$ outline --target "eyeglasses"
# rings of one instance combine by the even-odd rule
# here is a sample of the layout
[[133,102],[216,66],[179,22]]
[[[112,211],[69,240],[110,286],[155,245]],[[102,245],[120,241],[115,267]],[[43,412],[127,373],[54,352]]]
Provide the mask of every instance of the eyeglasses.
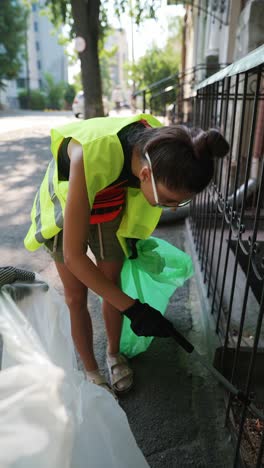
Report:
[[145,152],[145,156],[149,165],[151,177],[152,186],[154,197],[155,202],[157,207],[163,208],[161,207],[173,208],[182,207],[187,205],[190,204],[191,200],[192,199],[190,199],[180,202],[173,203],[168,205],[160,203],[159,200],[158,196],[157,189],[153,173],[151,161],[149,156],[148,152]]

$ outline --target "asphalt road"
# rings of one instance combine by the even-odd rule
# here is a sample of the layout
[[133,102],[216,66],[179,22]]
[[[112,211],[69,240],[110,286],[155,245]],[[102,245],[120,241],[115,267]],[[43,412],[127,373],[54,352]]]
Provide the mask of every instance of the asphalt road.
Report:
[[[126,412],[133,432],[139,445],[152,468],[189,468],[193,467],[208,468],[232,468],[232,451],[228,433],[224,427],[223,393],[210,376],[170,339],[155,339],[147,351],[133,359],[131,363],[136,376],[135,389],[119,402]],[[50,158],[49,145],[49,128],[74,120],[71,113],[27,113],[14,115],[0,114],[0,257],[2,266],[12,265],[29,269],[39,273],[62,294],[62,287],[50,258],[42,249],[34,253],[29,253],[24,249],[23,240],[29,226],[30,212],[34,196]],[[171,299],[167,314],[177,328],[189,338],[202,353],[206,354],[206,340],[200,317],[200,305],[196,281],[193,277],[183,287],[178,289]],[[105,339],[104,328],[100,312],[100,302],[95,294],[89,292],[89,305],[94,323],[96,352],[100,365],[104,370],[105,350]],[[186,239],[186,230],[184,222],[180,221],[171,224],[161,225],[154,234],[169,241],[182,250],[188,250]]]

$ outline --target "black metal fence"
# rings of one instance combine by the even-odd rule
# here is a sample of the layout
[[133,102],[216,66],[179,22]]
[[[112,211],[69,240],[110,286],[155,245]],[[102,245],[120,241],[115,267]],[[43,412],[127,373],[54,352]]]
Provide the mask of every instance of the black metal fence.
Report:
[[229,379],[232,383],[245,392],[247,399],[253,401],[263,418],[249,411],[247,403],[240,403],[229,396],[227,400],[226,420],[232,431],[236,446],[234,466],[257,467],[264,467],[264,331],[263,325],[264,303],[264,111],[264,45],[248,56],[214,75],[200,84],[195,97],[192,101],[193,124],[206,130],[211,127],[219,128],[230,143],[230,156],[219,163],[212,183],[205,192],[197,196],[191,207],[190,225],[211,307],[222,346],[216,351],[215,364]]
[[[137,91],[134,95],[137,101],[137,106],[142,108],[143,114],[147,111],[163,117],[167,116],[170,123],[181,123],[183,122],[187,124],[192,122],[192,102],[194,98],[190,97],[195,95],[194,91],[197,84],[220,69],[223,69],[228,64],[224,64],[200,64],[195,67],[186,70],[175,74],[154,83],[144,89]],[[139,98],[141,99],[141,103],[139,104]]]
[[[225,160],[219,161],[213,181],[206,191],[199,195],[192,204],[190,217],[188,221],[198,256],[208,298],[214,318],[221,345],[215,352],[215,365],[233,384],[244,392],[247,400],[252,402],[257,409],[255,414],[249,410],[247,402],[241,403],[227,394],[226,399],[226,422],[230,427],[236,448],[233,467],[264,468],[264,329],[263,325],[264,303],[264,45],[243,59],[228,66],[201,82],[201,78],[209,75],[208,70],[203,64],[186,72],[154,84],[141,92],[143,99],[143,112],[148,103],[152,104],[159,94],[163,95],[164,115],[169,101],[166,97],[172,85],[175,91],[174,112],[170,122],[197,126],[206,130],[211,127],[218,127],[230,143],[230,154]],[[158,114],[150,104],[149,111]]]

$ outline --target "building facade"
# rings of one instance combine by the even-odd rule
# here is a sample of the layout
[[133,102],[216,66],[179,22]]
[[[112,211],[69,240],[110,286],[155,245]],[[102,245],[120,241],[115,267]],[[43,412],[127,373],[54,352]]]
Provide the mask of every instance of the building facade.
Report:
[[129,93],[125,68],[125,65],[128,61],[128,45],[126,33],[125,29],[114,29],[107,39],[105,46],[106,50],[111,50],[116,47],[116,51],[112,59],[110,65],[110,76],[112,87],[112,91],[113,93],[116,89],[120,90],[120,94],[122,95],[122,101],[129,102]]
[[5,90],[0,91],[0,101],[3,107],[7,109],[18,108],[19,106],[18,96],[20,91],[25,90],[31,90],[42,89],[45,83],[45,73],[51,74],[55,82],[64,81],[68,82],[68,63],[66,54],[63,46],[58,43],[58,38],[54,33],[54,27],[46,15],[41,14],[40,4],[34,3],[28,19],[28,23],[25,58],[22,64],[20,73],[17,79],[6,82],[6,86]]
[[189,98],[195,94],[195,86],[209,76],[246,55],[260,46],[264,43],[264,5],[263,0],[199,0],[180,2],[176,0],[168,0],[168,4],[183,3],[186,10],[183,31],[182,53],[183,95],[183,101],[180,105],[181,111],[184,115],[183,119],[187,124],[191,119]]

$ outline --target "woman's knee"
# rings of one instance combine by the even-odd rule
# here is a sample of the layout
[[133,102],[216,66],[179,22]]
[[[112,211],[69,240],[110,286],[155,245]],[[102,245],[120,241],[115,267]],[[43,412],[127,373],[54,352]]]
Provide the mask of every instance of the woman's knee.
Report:
[[70,309],[79,310],[86,308],[87,308],[87,288],[82,288],[72,289],[68,288],[67,290],[65,287],[64,292],[65,296],[65,300],[67,304]]
[[120,284],[120,277],[123,264],[123,260],[119,262],[98,262],[98,267],[101,272],[110,280],[114,283],[118,285]]
[[87,306],[87,287],[72,274],[66,266],[65,264],[60,263],[56,262],[56,267],[62,282],[63,283],[65,300],[69,308],[75,308],[80,307]]

